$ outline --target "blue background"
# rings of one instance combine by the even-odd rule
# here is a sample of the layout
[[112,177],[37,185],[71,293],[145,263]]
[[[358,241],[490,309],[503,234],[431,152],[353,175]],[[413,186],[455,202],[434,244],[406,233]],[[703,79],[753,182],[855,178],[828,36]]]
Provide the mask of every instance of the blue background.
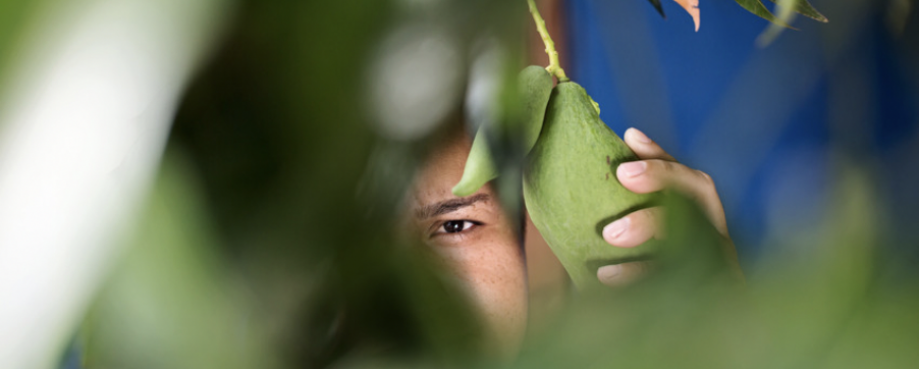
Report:
[[[631,125],[642,129],[682,162],[711,174],[715,179],[742,262],[750,263],[769,250],[770,235],[803,233],[817,226],[829,203],[834,164],[842,160],[857,164],[871,175],[890,215],[888,224],[895,230],[908,230],[916,223],[919,204],[917,118],[917,64],[915,39],[916,21],[911,22],[903,35],[892,33],[885,20],[885,6],[825,1],[812,2],[831,22],[824,24],[799,16],[792,24],[800,30],[783,32],[770,46],[758,47],[755,40],[769,24],[728,0],[701,1],[701,29],[694,33],[692,20],[674,1],[663,1],[667,19],[662,19],[647,1],[595,0],[569,0],[564,7],[569,47],[568,74],[588,91],[601,106],[601,118],[620,135]],[[916,253],[899,241],[901,254]]]

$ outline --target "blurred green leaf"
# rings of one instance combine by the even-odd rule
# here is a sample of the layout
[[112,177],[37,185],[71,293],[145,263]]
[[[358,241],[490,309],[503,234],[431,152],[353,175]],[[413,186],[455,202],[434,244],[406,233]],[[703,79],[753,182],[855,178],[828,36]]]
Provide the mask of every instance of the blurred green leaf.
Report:
[[[799,13],[803,15],[823,23],[827,23],[828,19],[822,14],[818,11],[806,0],[792,0],[794,4],[794,10]],[[779,3],[779,0],[770,0],[776,3]]]
[[104,286],[83,326],[86,339],[85,365],[89,368],[126,368],[149,369],[174,368],[273,368],[268,351],[262,326],[250,320],[251,296],[242,290],[218,250],[212,225],[203,205],[203,198],[195,178],[184,157],[173,152],[166,156],[143,217],[127,252]]
[[16,54],[19,43],[21,42],[30,23],[34,18],[35,11],[48,1],[41,0],[27,1],[17,0],[0,0],[0,98],[10,92],[6,91],[7,73],[6,69],[11,60]]

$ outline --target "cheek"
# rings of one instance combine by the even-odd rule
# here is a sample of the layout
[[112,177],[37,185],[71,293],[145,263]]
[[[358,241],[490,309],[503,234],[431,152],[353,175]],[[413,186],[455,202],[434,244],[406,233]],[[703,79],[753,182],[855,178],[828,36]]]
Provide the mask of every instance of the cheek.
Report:
[[449,248],[441,250],[441,254],[447,261],[456,276],[468,292],[483,318],[488,329],[489,334],[502,352],[511,353],[517,349],[524,334],[527,320],[527,293],[525,267],[522,254],[517,243],[511,240],[507,242],[478,242],[470,247]]

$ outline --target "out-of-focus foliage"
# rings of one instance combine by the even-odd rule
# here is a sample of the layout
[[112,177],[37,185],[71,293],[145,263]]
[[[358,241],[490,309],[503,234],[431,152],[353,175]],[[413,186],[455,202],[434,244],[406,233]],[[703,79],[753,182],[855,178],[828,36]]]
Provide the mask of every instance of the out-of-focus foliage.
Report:
[[109,278],[84,325],[83,362],[86,368],[200,368],[217,366],[223,368],[277,368],[265,345],[264,334],[265,327],[252,317],[255,308],[252,293],[238,283],[240,276],[228,267],[216,248],[217,242],[210,219],[203,206],[199,184],[184,157],[174,150],[164,161],[156,184],[148,201],[146,214],[141,218],[128,252]]
[[[128,256],[128,276],[105,291],[89,319],[84,343],[102,366],[134,362],[139,367],[199,367],[203,361],[219,366],[224,361],[206,354],[251,344],[227,358],[236,367],[263,367],[257,360],[269,355],[279,367],[318,367],[344,362],[360,363],[381,360],[460,363],[478,360],[478,352],[489,351],[478,341],[480,326],[467,307],[466,299],[416,242],[399,237],[397,231],[414,169],[445,134],[458,134],[470,60],[491,43],[511,48],[502,57],[510,61],[518,53],[526,12],[525,3],[495,3],[487,1],[410,2],[318,2],[252,1],[242,3],[224,42],[190,86],[178,112],[169,151],[180,151],[189,171],[199,174],[201,192],[165,193],[161,195],[200,197],[152,201],[167,207],[155,214],[183,213],[182,206],[199,206],[205,230],[192,225],[173,239],[148,240],[135,248],[163,248],[163,258]],[[154,319],[135,310],[117,311],[127,292],[176,299],[158,280],[189,280],[185,292],[207,287],[213,291],[180,304],[154,299],[140,304],[149,309],[164,308]],[[196,333],[183,338],[185,330],[219,334],[202,353],[193,350]],[[516,70],[502,65],[495,78],[512,83]],[[425,118],[401,129],[397,118],[416,119]],[[166,253],[183,247],[195,245],[198,251]],[[157,359],[152,353],[176,354],[175,358]],[[171,322],[160,327],[143,325],[158,320]],[[146,333],[157,337],[135,346]],[[183,270],[170,270],[168,264],[191,266]],[[455,83],[448,83],[444,73],[454,74]],[[125,324],[108,324],[109,315]],[[203,271],[193,272],[194,266],[211,266]],[[213,316],[201,315],[214,305]],[[118,332],[143,327],[140,332]],[[159,242],[174,244],[166,249]]]
[[914,313],[919,306],[919,290],[914,271],[894,282],[887,277],[901,266],[878,262],[876,246],[884,241],[879,210],[869,178],[858,168],[841,163],[833,214],[805,245],[786,239],[769,261],[749,273],[746,286],[735,284],[718,262],[718,237],[703,220],[704,216],[683,201],[669,202],[668,239],[659,272],[638,284],[620,291],[575,298],[554,323],[556,330],[535,339],[517,364],[520,368],[572,366],[580,367],[779,368],[855,368],[869,366],[909,368],[919,359],[913,347],[919,338],[919,322]]
[[[425,256],[425,249],[395,232],[414,171],[430,150],[460,122],[473,78],[470,66],[484,43],[494,42],[511,55],[518,52],[527,15],[524,5],[486,1],[290,2],[261,0],[244,2],[223,44],[189,88],[178,112],[170,148],[135,244],[100,295],[81,335],[87,367],[188,368],[197,367],[279,368],[308,367],[503,366],[481,358],[480,329],[459,292]],[[763,367],[909,367],[919,360],[911,345],[919,339],[919,287],[906,276],[890,281],[885,273],[902,267],[880,263],[874,246],[886,242],[870,174],[848,160],[840,160],[837,189],[830,218],[806,240],[776,237],[776,253],[739,283],[721,258],[722,241],[693,206],[676,196],[671,203],[659,273],[627,289],[576,296],[541,335],[532,337],[514,367]],[[506,203],[519,205],[519,192],[500,184]],[[513,68],[500,69],[494,80],[513,84]],[[406,127],[398,118],[419,119]]]
[[158,164],[179,98],[188,78],[208,49],[231,7],[223,0],[173,1],[109,0],[0,1],[0,205],[0,348],[0,368],[46,368],[55,364],[57,354],[66,347],[121,246]]
[[297,298],[261,288],[274,286],[240,273],[238,261],[227,260],[202,201],[200,186],[181,150],[172,150],[166,159],[129,252],[110,277],[82,328],[83,333],[77,343],[82,352],[81,364],[88,368],[255,368],[320,367],[343,361],[356,363],[409,359],[429,363],[465,362],[465,355],[481,350],[477,346],[478,328],[465,307],[465,301],[417,249],[418,245],[405,245],[398,251],[390,239],[378,237],[363,242],[367,256],[349,254],[330,258],[304,271],[309,278],[285,281],[307,291],[309,298],[291,310],[279,312],[264,298]]
[[40,0],[31,1],[9,0],[0,0],[0,86],[4,85],[8,78],[5,71],[10,58],[15,54],[14,52],[20,44],[30,22],[34,17],[34,11],[45,2]]

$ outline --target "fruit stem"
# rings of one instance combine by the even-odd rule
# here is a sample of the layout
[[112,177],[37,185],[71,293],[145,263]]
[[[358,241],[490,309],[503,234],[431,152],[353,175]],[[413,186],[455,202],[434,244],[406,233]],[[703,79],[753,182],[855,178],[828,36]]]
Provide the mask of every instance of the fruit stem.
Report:
[[570,80],[566,75],[559,62],[559,55],[555,47],[554,42],[548,32],[545,22],[541,16],[535,4],[534,0],[527,0],[528,2],[530,12],[536,24],[539,33],[545,45],[545,50],[549,58],[550,64],[545,68],[550,74],[555,76],[559,82],[565,82]]

